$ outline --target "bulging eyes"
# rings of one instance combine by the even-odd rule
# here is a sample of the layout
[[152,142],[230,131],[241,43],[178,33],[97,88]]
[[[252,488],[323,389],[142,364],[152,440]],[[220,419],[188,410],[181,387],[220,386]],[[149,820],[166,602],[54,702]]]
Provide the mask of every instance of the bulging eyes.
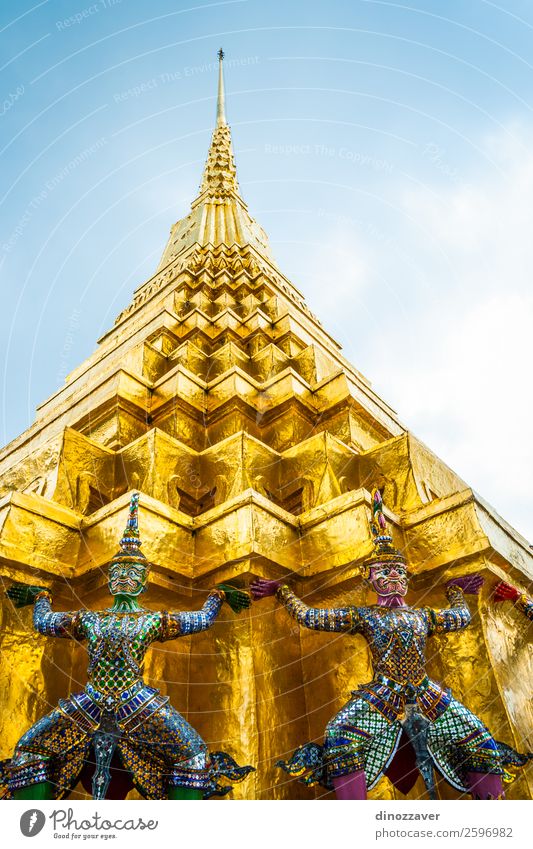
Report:
[[[394,570],[400,577],[405,577],[407,573],[405,569],[401,567],[395,567]],[[379,575],[384,576],[389,576],[391,572],[391,568],[387,567],[380,570]]]

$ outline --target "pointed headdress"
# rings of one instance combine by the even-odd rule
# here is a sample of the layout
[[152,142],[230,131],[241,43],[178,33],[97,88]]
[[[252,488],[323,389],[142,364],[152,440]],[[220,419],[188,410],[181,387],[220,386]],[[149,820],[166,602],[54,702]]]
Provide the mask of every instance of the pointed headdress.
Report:
[[379,489],[373,489],[371,499],[371,509],[372,513],[370,526],[373,537],[374,550],[371,556],[363,563],[363,571],[364,577],[368,577],[370,572],[370,567],[376,563],[399,562],[406,564],[406,559],[402,552],[393,547],[393,543],[383,511],[383,500]]
[[130,500],[128,520],[120,542],[120,549],[112,558],[111,565],[120,564],[137,564],[149,568],[149,563],[145,556],[140,550],[141,542],[138,524],[138,511],[139,493],[133,493]]

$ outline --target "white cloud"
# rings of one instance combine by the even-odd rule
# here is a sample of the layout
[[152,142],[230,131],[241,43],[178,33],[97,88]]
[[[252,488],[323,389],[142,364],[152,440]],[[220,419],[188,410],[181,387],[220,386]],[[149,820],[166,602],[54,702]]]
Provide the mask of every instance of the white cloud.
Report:
[[[409,278],[407,265],[400,262],[391,272],[391,261],[377,245],[369,256],[369,243],[364,248],[364,267],[375,279],[386,279],[388,288],[402,293],[403,309],[399,311],[390,298],[379,321],[370,321],[365,329],[359,309],[357,339],[347,332],[346,304],[340,294],[332,326],[324,325],[335,334],[335,325],[342,328],[346,355],[373,381],[375,389],[397,410],[402,421],[502,514],[517,529],[533,541],[533,411],[531,338],[533,325],[533,240],[531,231],[533,207],[533,155],[528,134],[513,126],[508,133],[486,139],[484,147],[498,166],[465,185],[454,183],[434,185],[406,193],[396,201],[405,211],[405,218],[398,222],[398,232],[390,234],[418,264],[419,276],[427,280],[429,296],[412,296],[414,281]],[[339,260],[351,267],[359,261],[360,247],[352,246],[352,260],[346,254],[346,242]],[[357,313],[357,296],[365,296],[367,310],[372,303],[360,280],[350,307]],[[421,231],[433,235],[433,247],[420,246]],[[386,343],[379,344],[376,335],[381,324],[385,329]],[[361,363],[361,351],[370,346],[373,354]],[[316,270],[314,291],[318,291],[320,268]]]
[[428,445],[502,513],[517,529],[533,538],[533,496],[531,474],[533,467],[533,442],[532,438],[533,400],[530,383],[531,359],[531,329],[533,321],[533,294],[503,293],[489,296],[460,316],[449,316],[445,332],[431,342],[427,330],[420,330],[425,339],[424,354],[417,363],[400,357],[387,365],[387,380],[403,419]]
[[[365,302],[364,293],[369,288],[372,272],[373,256],[366,243],[356,232],[353,225],[342,221],[335,222],[335,229],[330,229],[331,218],[325,217],[327,236],[314,245],[308,244],[305,256],[298,266],[298,273],[291,276],[294,282],[305,292],[313,310],[327,331],[335,335],[337,323],[344,321],[347,314],[359,313]],[[311,279],[311,286],[301,281]]]

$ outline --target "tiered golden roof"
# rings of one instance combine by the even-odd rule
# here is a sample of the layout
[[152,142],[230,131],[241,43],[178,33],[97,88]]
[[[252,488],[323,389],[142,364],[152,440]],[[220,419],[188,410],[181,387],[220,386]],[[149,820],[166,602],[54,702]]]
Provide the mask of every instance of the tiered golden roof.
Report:
[[[523,586],[533,575],[532,556],[526,542],[441,461],[409,433],[368,382],[342,355],[340,347],[309,309],[301,292],[276,268],[265,233],[250,215],[238,186],[229,126],[226,122],[221,59],[216,124],[199,193],[188,216],[175,223],[156,274],[140,286],[95,351],[38,410],[35,423],[1,452],[0,559],[5,583],[12,579],[51,586],[58,606],[102,606],[106,590],[105,566],[113,555],[131,490],[139,490],[146,554],[153,565],[147,603],[175,608],[200,605],[203,590],[224,579],[247,580],[250,574],[289,578],[297,590],[318,605],[364,602],[367,590],[356,578],[373,545],[369,527],[370,489],[381,487],[396,543],[407,555],[414,578],[413,601],[442,605],[441,581],[463,570],[508,578]],[[285,615],[266,604],[237,620],[230,614],[214,631],[152,654],[149,670],[208,741],[222,741],[245,762],[258,764],[258,773],[236,792],[262,798],[308,796],[310,792],[277,778],[272,763],[302,740],[315,736],[355,684],[368,678],[368,659],[360,644],[326,635],[293,634]],[[530,691],[533,668],[524,624],[481,599],[482,613],[466,635],[453,637],[434,654],[432,674],[453,684],[456,695],[484,719],[499,738],[522,746],[533,725]],[[82,677],[83,655],[31,635],[30,617],[4,602],[2,742],[7,756],[21,732]],[[520,798],[530,794],[524,777],[510,791]],[[377,792],[394,795],[385,784]]]

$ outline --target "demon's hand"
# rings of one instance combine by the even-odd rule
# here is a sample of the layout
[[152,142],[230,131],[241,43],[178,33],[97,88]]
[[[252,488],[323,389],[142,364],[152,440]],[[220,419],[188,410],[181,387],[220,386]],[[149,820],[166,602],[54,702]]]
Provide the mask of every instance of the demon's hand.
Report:
[[501,602],[505,600],[509,600],[513,602],[517,601],[520,598],[521,594],[519,590],[513,586],[503,581],[497,584],[494,589],[493,600],[496,602]]
[[479,574],[468,574],[470,575],[460,576],[452,579],[447,582],[446,587],[448,589],[453,586],[460,588],[464,594],[473,595],[478,595],[485,579]]
[[225,600],[230,607],[236,614],[240,613],[243,609],[247,609],[250,605],[251,601],[248,593],[228,584],[220,584],[216,588],[223,591],[225,595]]
[[259,600],[270,596],[274,596],[282,583],[281,581],[269,580],[258,578],[250,584],[250,589],[254,600]]
[[27,585],[20,583],[15,583],[6,591],[6,595],[10,598],[16,608],[20,608],[25,606],[34,604],[36,596],[41,592],[46,591],[46,588],[37,586]]

